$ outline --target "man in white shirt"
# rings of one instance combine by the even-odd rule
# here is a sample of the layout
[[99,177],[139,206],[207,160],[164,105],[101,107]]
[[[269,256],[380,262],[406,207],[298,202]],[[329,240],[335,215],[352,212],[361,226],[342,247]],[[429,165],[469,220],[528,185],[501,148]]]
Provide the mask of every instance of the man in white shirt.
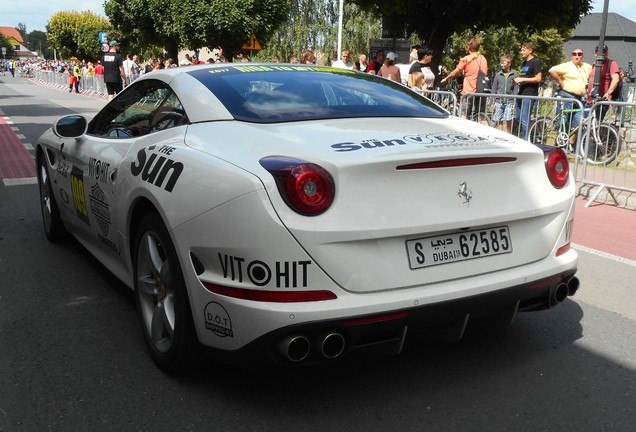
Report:
[[351,70],[353,68],[353,64],[351,62],[351,55],[349,50],[346,49],[342,51],[341,55],[341,59],[334,62],[332,66],[335,68],[347,69]]
[[123,66],[126,77],[130,77],[133,73],[132,71],[133,63],[130,52],[129,54],[126,55],[126,59],[123,62]]

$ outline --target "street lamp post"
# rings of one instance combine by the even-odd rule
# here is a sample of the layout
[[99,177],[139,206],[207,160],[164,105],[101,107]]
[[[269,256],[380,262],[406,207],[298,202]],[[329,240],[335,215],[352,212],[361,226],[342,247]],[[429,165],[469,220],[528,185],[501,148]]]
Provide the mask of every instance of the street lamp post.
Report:
[[603,50],[607,24],[607,18],[608,12],[609,0],[604,0],[604,4],[602,16],[601,29],[599,41],[598,46],[598,50],[595,63],[595,68],[594,85],[592,91],[592,96],[595,97],[599,95],[600,82],[603,62],[604,58]]
[[337,51],[337,59],[341,61],[342,34],[343,18],[343,8],[344,0],[339,0],[339,11],[338,30]]

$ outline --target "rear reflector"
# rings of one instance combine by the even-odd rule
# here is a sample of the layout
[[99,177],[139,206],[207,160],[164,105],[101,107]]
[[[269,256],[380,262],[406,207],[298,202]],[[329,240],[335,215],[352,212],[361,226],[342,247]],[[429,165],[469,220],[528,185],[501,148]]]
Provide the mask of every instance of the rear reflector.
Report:
[[203,282],[205,288],[214,293],[226,296],[245,300],[267,302],[283,303],[302,302],[310,302],[330,300],[338,298],[333,292],[325,290],[301,291],[276,291],[256,290],[222,286],[207,282]]
[[554,276],[554,277],[547,279],[541,280],[532,284],[527,288],[531,289],[536,289],[554,284],[560,282],[562,278],[561,276]]
[[558,249],[555,255],[556,257],[560,256],[564,254],[570,250],[570,243],[568,243]]
[[417,163],[399,166],[395,169],[400,170],[424,169],[433,168],[440,168],[466,166],[483,165],[511,162],[516,161],[516,157],[477,157],[475,158],[467,158],[453,159],[434,161]]
[[397,313],[389,314],[367,317],[349,321],[343,323],[344,326],[351,326],[367,324],[385,321],[401,319],[408,317],[408,312],[399,312]]

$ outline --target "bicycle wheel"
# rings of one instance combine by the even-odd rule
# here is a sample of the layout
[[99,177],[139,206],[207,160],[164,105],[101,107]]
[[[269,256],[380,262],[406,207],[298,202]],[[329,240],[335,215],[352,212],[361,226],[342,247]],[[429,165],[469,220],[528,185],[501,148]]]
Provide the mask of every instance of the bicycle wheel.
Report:
[[614,126],[605,123],[601,123],[589,135],[587,146],[584,150],[582,156],[586,158],[588,164],[595,165],[605,165],[609,164],[616,159],[620,151],[621,145],[620,138],[618,133]]
[[555,123],[555,119],[551,117],[538,118],[530,127],[528,133],[528,140],[535,144],[542,144],[554,146],[557,146],[558,131],[556,130]]

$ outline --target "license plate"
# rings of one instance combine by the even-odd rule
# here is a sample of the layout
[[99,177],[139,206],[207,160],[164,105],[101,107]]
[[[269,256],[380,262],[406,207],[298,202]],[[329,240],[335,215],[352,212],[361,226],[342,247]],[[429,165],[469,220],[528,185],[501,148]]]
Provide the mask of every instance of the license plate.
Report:
[[406,245],[409,265],[412,270],[427,267],[473,259],[508,253],[512,253],[512,243],[508,227],[503,226],[493,228],[465,231],[438,236],[427,237],[418,239],[407,240]]

